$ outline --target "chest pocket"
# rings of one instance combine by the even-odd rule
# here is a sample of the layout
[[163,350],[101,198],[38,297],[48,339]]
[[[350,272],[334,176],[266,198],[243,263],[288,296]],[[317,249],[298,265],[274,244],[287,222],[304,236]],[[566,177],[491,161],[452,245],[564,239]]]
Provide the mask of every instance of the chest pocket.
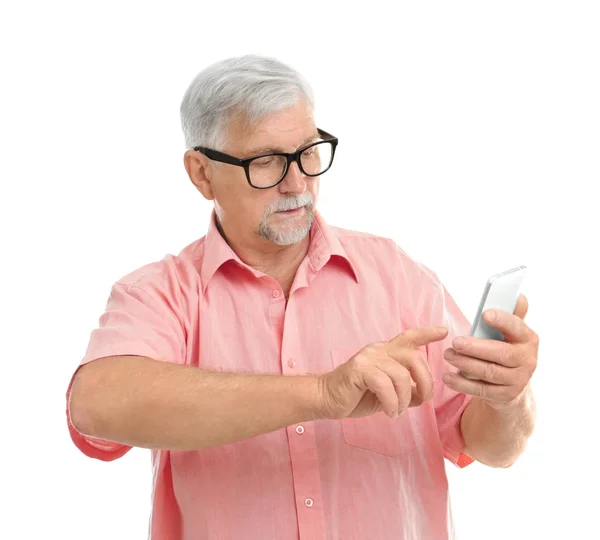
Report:
[[[342,419],[343,432],[345,441],[349,445],[390,456],[398,456],[410,452],[423,443],[423,436],[422,429],[424,425],[427,404],[406,409],[402,415],[392,420],[383,412],[360,418],[346,418]],[[356,348],[352,349],[330,349],[334,368],[346,362],[356,353]]]

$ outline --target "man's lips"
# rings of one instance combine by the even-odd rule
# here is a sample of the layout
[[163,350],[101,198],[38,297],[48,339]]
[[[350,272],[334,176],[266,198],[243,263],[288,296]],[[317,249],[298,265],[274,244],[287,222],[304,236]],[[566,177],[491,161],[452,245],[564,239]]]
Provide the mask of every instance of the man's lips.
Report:
[[285,215],[297,215],[301,214],[304,210],[304,206],[291,210],[276,212]]

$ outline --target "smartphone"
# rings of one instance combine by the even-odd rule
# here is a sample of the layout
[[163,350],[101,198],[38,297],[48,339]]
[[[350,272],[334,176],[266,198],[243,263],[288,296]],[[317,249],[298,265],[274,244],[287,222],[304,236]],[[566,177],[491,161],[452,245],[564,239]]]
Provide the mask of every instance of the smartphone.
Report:
[[[471,328],[470,335],[477,338],[489,339],[503,341],[505,336],[498,329],[488,326],[482,318],[483,313],[490,309],[498,309],[512,314],[516,306],[522,284],[527,271],[527,266],[519,266],[490,277],[486,284]],[[475,380],[480,380],[476,377],[470,376],[464,372],[460,371],[458,373],[467,378]]]

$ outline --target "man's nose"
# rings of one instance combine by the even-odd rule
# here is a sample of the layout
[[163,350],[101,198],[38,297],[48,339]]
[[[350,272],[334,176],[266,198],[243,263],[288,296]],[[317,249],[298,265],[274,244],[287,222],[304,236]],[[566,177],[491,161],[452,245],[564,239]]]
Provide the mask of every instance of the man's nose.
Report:
[[306,188],[306,178],[300,169],[298,163],[292,162],[289,167],[286,175],[280,186],[283,192],[303,193]]

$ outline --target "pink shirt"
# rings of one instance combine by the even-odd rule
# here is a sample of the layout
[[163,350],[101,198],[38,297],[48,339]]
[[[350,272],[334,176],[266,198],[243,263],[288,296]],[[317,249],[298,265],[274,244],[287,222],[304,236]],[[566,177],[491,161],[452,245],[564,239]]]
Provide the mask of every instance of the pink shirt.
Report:
[[[447,539],[453,537],[444,457],[460,468],[474,461],[464,451],[459,419],[471,398],[448,389],[441,380],[443,373],[452,369],[442,357],[455,335],[468,335],[470,325],[434,272],[412,259],[390,239],[328,226],[318,211],[310,235],[310,248],[295,277],[287,306],[281,287],[273,278],[244,264],[217,231],[212,213],[207,235],[186,247],[181,253],[142,267],[115,283],[97,329],[93,331],[82,365],[100,357],[120,355],[137,355],[214,370],[291,375],[328,372],[370,343],[390,339],[410,327],[444,325],[450,329],[447,339],[422,348],[435,379],[434,399],[391,420],[382,412],[365,418],[306,422],[216,448],[187,451],[152,450],[154,481],[150,536],[154,540],[231,539],[258,540]],[[107,462],[118,458],[131,448],[125,445],[89,438],[77,432],[69,421],[71,438],[84,454]]]

